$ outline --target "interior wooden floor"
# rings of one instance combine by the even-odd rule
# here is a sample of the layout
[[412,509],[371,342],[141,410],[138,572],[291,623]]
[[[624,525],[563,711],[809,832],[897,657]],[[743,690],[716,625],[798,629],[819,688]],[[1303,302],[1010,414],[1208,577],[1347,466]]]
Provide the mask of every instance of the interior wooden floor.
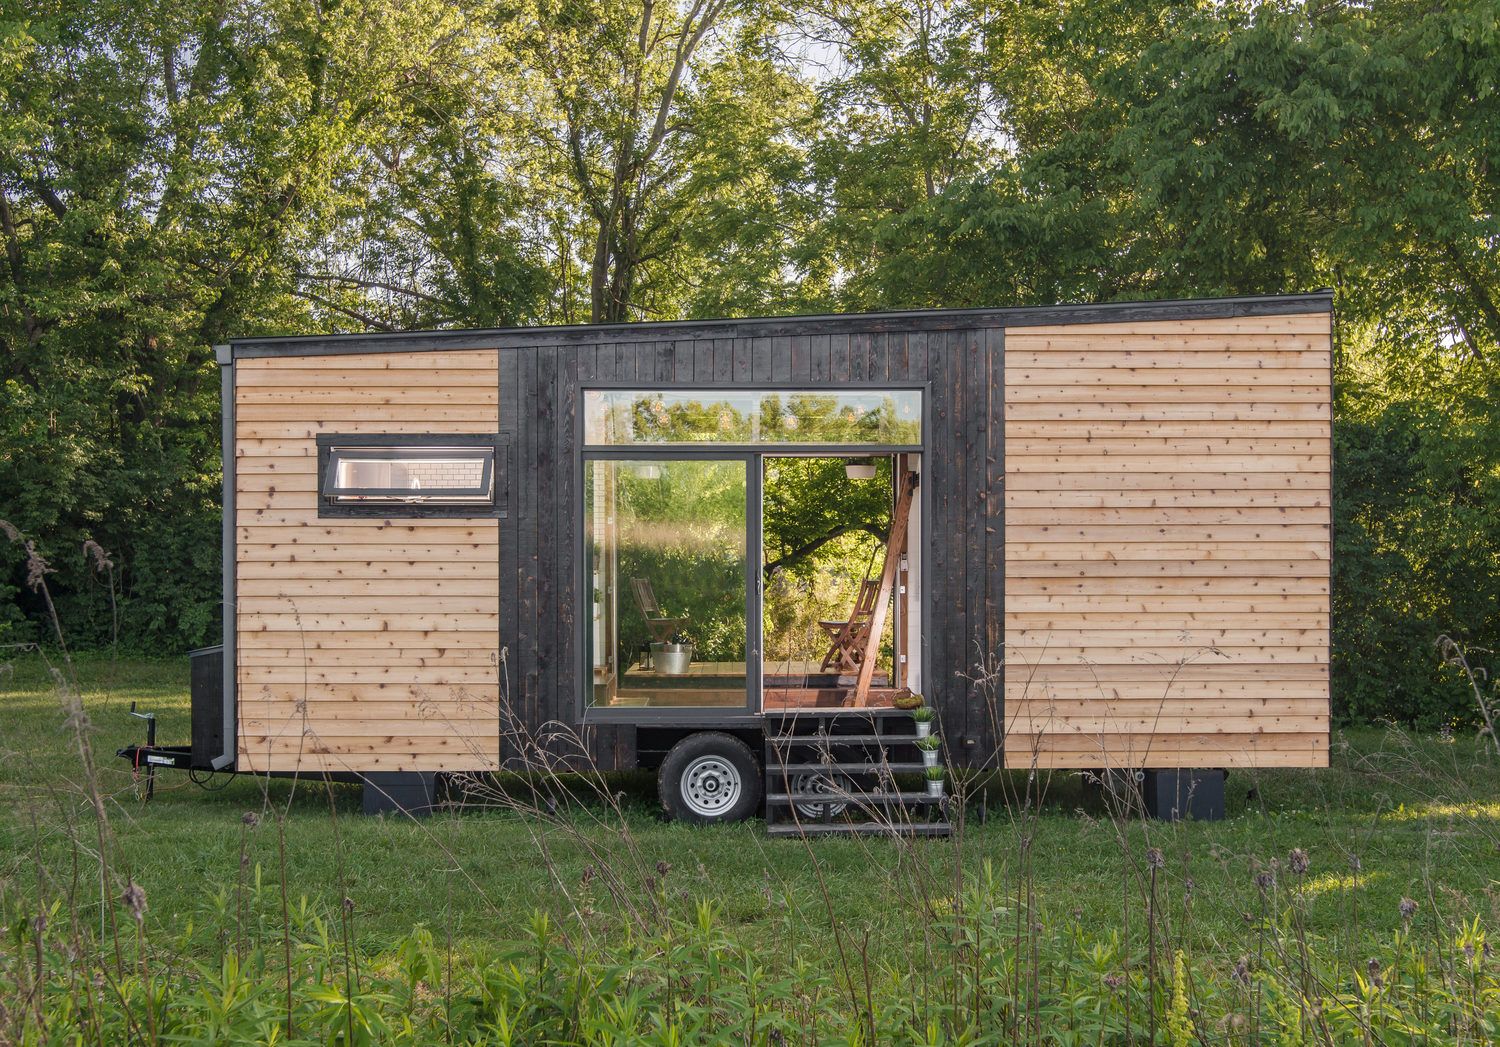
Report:
[[[767,711],[780,711],[798,709],[824,709],[855,708],[855,675],[845,675],[824,671],[818,661],[783,661],[765,665],[763,684],[763,708]],[[890,686],[889,673],[876,669],[864,708],[889,708],[896,690]]]
[[[612,707],[691,708],[732,708],[745,706],[746,666],[741,662],[694,662],[682,674],[662,674],[636,663],[626,671],[607,704]],[[782,661],[763,667],[763,708],[767,711],[854,708],[855,677],[824,672],[817,661]],[[896,689],[891,687],[887,673],[877,671],[864,708],[889,708]]]

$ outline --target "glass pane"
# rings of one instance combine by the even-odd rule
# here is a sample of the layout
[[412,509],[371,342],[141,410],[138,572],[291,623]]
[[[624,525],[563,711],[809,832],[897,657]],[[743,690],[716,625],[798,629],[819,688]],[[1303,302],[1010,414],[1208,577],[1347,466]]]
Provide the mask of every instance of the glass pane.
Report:
[[908,602],[898,590],[907,578],[898,572],[889,590],[882,590],[882,577],[889,557],[901,564],[910,528],[910,501],[900,547],[894,544],[892,530],[897,501],[892,479],[898,464],[916,456],[887,454],[869,459],[815,456],[764,457],[762,560],[766,574],[762,601],[763,675],[763,709],[769,712],[788,709],[854,707],[858,672],[869,651],[874,619],[883,613],[883,623],[875,644],[875,666],[864,705],[889,708],[895,689],[896,644],[905,638],[894,626]]
[[493,450],[488,448],[334,448],[331,453],[331,468],[325,491],[337,501],[407,501],[482,502],[491,500],[493,491]]
[[871,444],[913,447],[921,442],[922,391],[910,389],[829,391],[785,390],[642,391],[638,390],[590,390],[585,393],[585,442],[596,445],[664,444]]
[[745,461],[588,461],[585,465],[585,526],[592,613],[584,636],[593,677],[591,703],[600,707],[713,707],[743,709],[747,704],[747,604],[746,575],[747,469]]

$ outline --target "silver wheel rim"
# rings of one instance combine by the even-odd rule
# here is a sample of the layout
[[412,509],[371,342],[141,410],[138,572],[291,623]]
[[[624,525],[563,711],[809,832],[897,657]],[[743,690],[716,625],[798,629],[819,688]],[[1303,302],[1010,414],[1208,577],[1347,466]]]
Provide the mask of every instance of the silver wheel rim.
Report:
[[[843,774],[818,772],[802,772],[791,779],[791,791],[795,793],[820,793],[840,797],[847,797],[851,791],[851,783]],[[824,802],[803,801],[794,805],[799,816],[810,819],[822,819],[826,814],[830,817],[837,817],[845,811],[849,804],[847,799],[834,799]]]
[[727,758],[715,755],[705,755],[691,762],[682,774],[680,791],[683,801],[692,812],[703,817],[719,817],[733,808],[743,795],[743,783],[739,771]]

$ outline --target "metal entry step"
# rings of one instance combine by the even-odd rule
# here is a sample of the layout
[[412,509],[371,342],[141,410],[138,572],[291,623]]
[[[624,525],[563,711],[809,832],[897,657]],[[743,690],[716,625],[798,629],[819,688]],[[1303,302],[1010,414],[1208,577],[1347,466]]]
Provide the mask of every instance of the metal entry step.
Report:
[[773,836],[885,835],[894,836],[947,836],[952,830],[946,819],[947,798],[930,795],[921,777],[924,765],[911,716],[904,711],[889,710],[800,710],[776,720],[768,719],[764,760],[767,833]]
[[[859,792],[849,791],[846,802],[851,806],[882,805],[898,804],[918,806],[941,805],[947,798],[934,796],[924,791],[895,791]],[[787,806],[795,804],[822,805],[832,793],[822,791],[768,793],[764,798],[768,806]],[[843,794],[838,794],[839,799],[844,799]]]
[[[873,774],[883,770],[895,774],[922,774],[925,765],[919,761],[915,762],[905,761],[901,762],[889,761],[878,765],[872,764],[861,765],[865,773]],[[780,764],[780,769],[790,775],[824,770],[828,765],[821,762],[799,762]]]
[[883,734],[797,734],[769,736],[768,743],[780,746],[826,746],[830,747],[900,743],[915,743],[915,737],[898,736]]
[[805,837],[840,835],[867,836],[902,836],[945,837],[951,835],[951,826],[946,822],[927,822],[898,824],[893,826],[871,823],[826,824],[804,822],[800,824],[789,823],[767,824],[767,834],[774,837],[792,836]]

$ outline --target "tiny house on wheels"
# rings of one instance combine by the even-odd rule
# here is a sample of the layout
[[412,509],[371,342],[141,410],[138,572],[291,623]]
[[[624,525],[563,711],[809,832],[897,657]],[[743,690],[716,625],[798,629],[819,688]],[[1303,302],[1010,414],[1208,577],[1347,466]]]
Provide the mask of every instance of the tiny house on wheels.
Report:
[[[453,776],[524,768],[538,751],[603,770],[657,768],[668,813],[706,823],[765,811],[774,831],[848,830],[897,810],[911,832],[944,831],[927,767],[1092,769],[1145,783],[1149,810],[1215,813],[1225,770],[1328,763],[1332,298],[1322,293],[1214,300],[236,340],[220,349],[224,426],[224,644],[195,658],[192,746],[128,749],[136,763],[256,773],[339,775],[364,782],[368,807],[425,808]],[[917,745],[916,696],[932,714],[936,757]]]

